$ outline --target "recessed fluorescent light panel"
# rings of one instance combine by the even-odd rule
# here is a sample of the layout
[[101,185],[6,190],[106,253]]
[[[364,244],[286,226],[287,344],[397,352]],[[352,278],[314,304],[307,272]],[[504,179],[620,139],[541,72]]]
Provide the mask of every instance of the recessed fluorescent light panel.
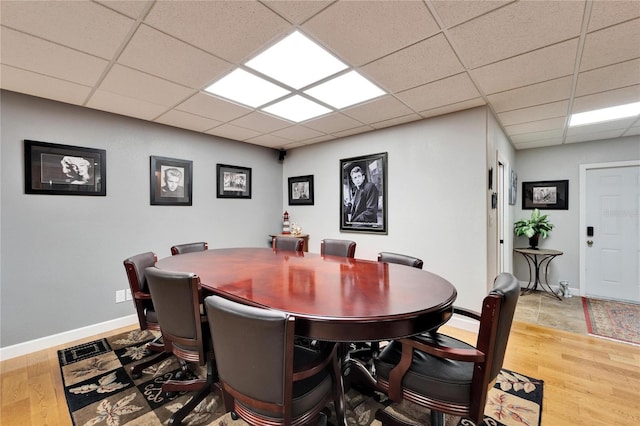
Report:
[[316,98],[327,104],[339,109],[343,108],[375,98],[385,94],[385,92],[355,71],[351,71],[347,73],[305,91],[304,93]]
[[634,103],[596,110],[581,113],[573,114],[570,119],[569,126],[577,126],[616,120],[640,115],[640,102]]
[[299,89],[317,81],[321,80],[347,68],[347,66],[323,48],[302,34],[296,31],[281,41],[246,63],[247,66],[287,85],[295,89]]
[[286,95],[290,93],[290,91],[256,76],[242,69],[237,69],[205,89],[208,92],[254,108],[258,107]]
[[295,95],[284,100],[264,108],[263,110],[272,114],[276,115],[294,122],[300,122],[331,112],[331,110],[317,103],[307,99],[299,95]]

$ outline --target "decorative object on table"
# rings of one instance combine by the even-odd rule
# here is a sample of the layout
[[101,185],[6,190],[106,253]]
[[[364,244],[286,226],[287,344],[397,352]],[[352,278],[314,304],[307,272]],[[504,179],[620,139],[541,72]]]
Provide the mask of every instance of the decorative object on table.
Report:
[[340,214],[340,231],[387,234],[387,152],[340,160],[341,183],[340,192],[341,203]]
[[106,196],[106,150],[35,141],[31,140],[24,140],[25,164],[25,194],[76,195]]
[[285,211],[283,215],[283,225],[282,234],[289,234],[291,233],[290,226],[289,215],[287,211]]
[[[153,366],[144,372],[140,379],[134,380],[127,376],[128,367],[144,360],[152,354],[145,351],[145,344],[156,336],[147,331],[133,330],[59,351],[58,356],[63,379],[64,392],[73,423],[79,426],[93,420],[117,419],[120,425],[142,423],[149,425],[164,425],[172,414],[179,409],[193,396],[189,393],[168,399],[161,391],[162,382],[173,377],[180,366],[173,355],[164,363]],[[543,381],[502,369],[499,379],[490,391],[485,411],[485,423],[495,425],[500,406],[499,401],[517,402],[517,407],[530,407],[532,417],[540,416],[543,394]],[[385,408],[398,412],[421,424],[427,424],[430,415],[428,410],[411,403],[394,404],[380,395],[368,396],[351,389],[346,394],[346,413],[349,425],[370,426],[374,421],[374,414],[378,409]],[[186,424],[248,426],[242,419],[232,422],[230,413],[225,413],[224,406],[217,395],[210,395],[182,422]],[[446,422],[455,425],[469,425],[468,421],[455,417],[449,417]],[[330,402],[332,424],[335,424],[335,415]],[[197,373],[201,377],[206,373],[202,367]],[[533,420],[530,425],[540,425]],[[420,423],[420,419],[425,419],[425,423]]]
[[192,173],[193,165],[192,161],[156,156],[150,156],[150,205],[192,206],[192,184],[193,180]]
[[640,345],[640,304],[583,297],[582,300],[583,308],[587,324],[588,334],[595,335]]
[[251,199],[252,182],[251,177],[252,169],[244,167],[221,164],[217,164],[217,192],[216,194],[217,198],[234,198]]
[[288,201],[289,205],[314,205],[314,175],[309,175],[305,176],[288,177]]
[[509,169],[510,171],[510,177],[509,198],[509,205],[515,205],[517,200],[517,175],[514,169],[510,167]]
[[291,231],[292,235],[297,236],[301,235],[302,233],[302,228],[297,224],[293,223],[291,226]]
[[568,210],[568,180],[558,180],[556,181],[547,181],[523,182],[522,209],[551,209]]
[[542,214],[538,209],[534,209],[529,219],[520,219],[514,223],[514,231],[517,237],[523,235],[529,238],[529,248],[533,249],[537,248],[540,236],[545,240],[548,236],[550,231],[553,229],[554,225],[550,223],[546,214]]

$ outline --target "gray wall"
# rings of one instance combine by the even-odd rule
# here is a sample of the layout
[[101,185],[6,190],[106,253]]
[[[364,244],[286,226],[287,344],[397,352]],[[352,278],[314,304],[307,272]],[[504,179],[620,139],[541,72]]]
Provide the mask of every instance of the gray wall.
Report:
[[[268,235],[281,226],[282,184],[282,167],[274,150],[227,140],[143,121],[4,91],[1,100],[0,170],[1,174],[1,306],[1,347],[7,346],[133,314],[133,302],[115,304],[115,290],[129,288],[122,262],[126,257],[145,251],[155,251],[160,258],[170,255],[169,249],[172,244],[205,240],[212,248],[230,246],[266,246]],[[107,149],[107,197],[28,195],[24,193],[23,139]],[[193,207],[151,206],[149,202],[149,159],[151,155],[193,160]],[[253,168],[253,193],[251,200],[216,199],[216,162]]]
[[[345,138],[340,140],[296,149],[289,153],[284,162],[283,186],[284,194],[282,209],[290,213],[292,222],[299,224],[309,236],[309,251],[318,253],[321,238],[338,238],[351,239],[357,242],[356,257],[375,260],[379,251],[392,251],[409,254],[424,259],[424,268],[449,279],[458,289],[458,305],[478,309],[487,287],[487,217],[489,207],[487,193],[487,132],[488,110],[483,107]],[[379,235],[339,232],[340,187],[339,159],[388,151],[388,235]],[[315,188],[315,206],[287,206],[287,177],[314,174]]]
[[[592,142],[577,143],[518,151],[516,158],[516,168],[518,175],[518,198],[515,214],[517,219],[529,217],[532,210],[522,210],[522,182],[550,180],[569,180],[569,210],[542,210],[549,216],[550,222],[555,225],[548,239],[540,239],[540,247],[561,250],[565,254],[553,260],[549,268],[549,283],[557,287],[559,280],[567,280],[572,288],[576,289],[580,287],[579,278],[580,274],[579,251],[580,236],[584,230],[579,229],[580,211],[580,196],[579,177],[580,165],[587,164],[634,160],[640,159],[640,135],[631,137]],[[529,274],[526,262],[522,256],[515,256],[514,261],[514,272],[521,281],[527,281]],[[515,237],[515,247],[528,247],[528,240],[524,237]]]

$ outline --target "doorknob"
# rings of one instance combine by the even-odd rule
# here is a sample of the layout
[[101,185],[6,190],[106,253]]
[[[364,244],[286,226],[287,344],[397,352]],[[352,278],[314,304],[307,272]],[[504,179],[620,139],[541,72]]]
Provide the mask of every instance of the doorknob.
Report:
[[592,247],[593,243],[593,241],[591,240],[587,240],[587,245],[590,247]]

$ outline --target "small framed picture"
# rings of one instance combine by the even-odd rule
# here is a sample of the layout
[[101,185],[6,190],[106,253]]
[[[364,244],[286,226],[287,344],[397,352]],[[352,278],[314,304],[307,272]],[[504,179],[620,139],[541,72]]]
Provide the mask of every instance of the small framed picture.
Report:
[[232,198],[251,199],[251,168],[221,164],[217,164],[217,198]]
[[192,161],[155,156],[150,156],[150,205],[192,206]]
[[387,234],[387,152],[345,159],[340,159],[340,231]]
[[106,150],[35,141],[31,140],[24,140],[25,157],[25,194],[74,195],[106,196]]
[[308,175],[306,176],[288,177],[288,195],[289,205],[314,205],[314,175]]
[[559,180],[555,181],[522,182],[522,190],[523,194],[522,203],[522,209],[547,209],[568,210],[568,180]]

